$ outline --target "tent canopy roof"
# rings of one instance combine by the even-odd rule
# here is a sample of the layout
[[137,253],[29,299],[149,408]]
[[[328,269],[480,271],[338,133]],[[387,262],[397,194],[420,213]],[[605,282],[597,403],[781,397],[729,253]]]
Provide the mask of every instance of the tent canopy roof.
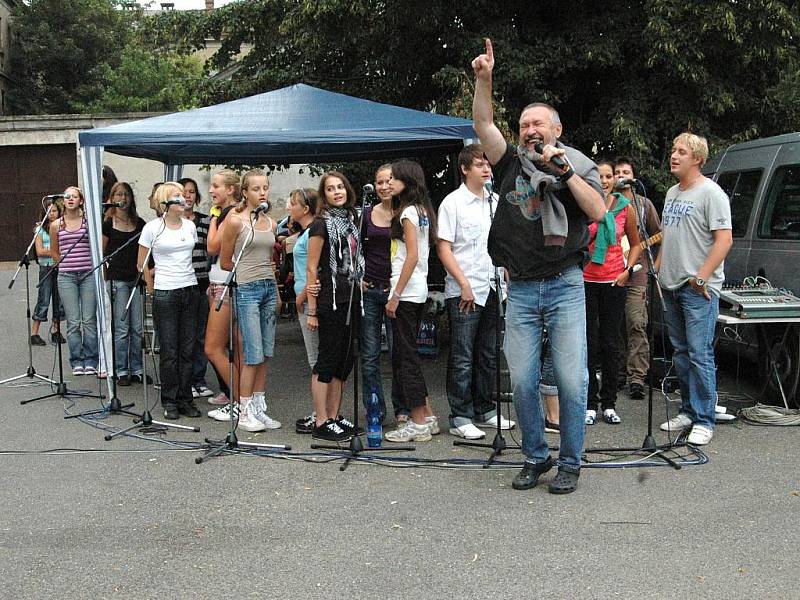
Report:
[[235,163],[305,163],[359,160],[382,157],[387,158],[420,154],[457,152],[463,145],[463,139],[477,138],[470,120],[446,116],[378,103],[327,91],[301,83],[282,89],[212,106],[81,132],[78,139],[81,146],[101,146],[116,154],[151,159],[170,164]]

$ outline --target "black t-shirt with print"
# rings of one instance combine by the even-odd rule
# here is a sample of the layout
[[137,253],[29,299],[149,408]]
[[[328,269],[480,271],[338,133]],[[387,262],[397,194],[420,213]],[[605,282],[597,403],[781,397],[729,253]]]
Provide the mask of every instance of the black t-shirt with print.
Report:
[[[506,153],[493,167],[494,176],[500,181],[499,202],[489,235],[488,250],[494,264],[507,268],[511,279],[525,280],[549,278],[572,266],[582,267],[588,258],[588,246],[589,240],[588,219],[576,202],[568,188],[555,192],[565,208],[568,221],[568,233],[564,246],[545,246],[541,220],[539,213],[534,213],[531,218],[524,216],[519,204],[508,199],[514,197],[517,177],[521,176],[526,179],[520,162],[515,155],[516,147],[507,143]],[[603,196],[596,165],[579,151],[565,146],[568,158],[576,172]]]
[[[330,244],[326,224],[324,218],[316,217],[309,227],[309,237],[320,237],[324,240],[317,271],[320,282],[320,291],[317,301],[319,305],[333,306],[333,287],[331,275],[330,254]],[[337,310],[342,307],[350,300],[351,284],[348,276],[349,266],[345,261],[350,259],[337,256],[336,295]],[[354,299],[358,298],[359,291],[356,287]]]

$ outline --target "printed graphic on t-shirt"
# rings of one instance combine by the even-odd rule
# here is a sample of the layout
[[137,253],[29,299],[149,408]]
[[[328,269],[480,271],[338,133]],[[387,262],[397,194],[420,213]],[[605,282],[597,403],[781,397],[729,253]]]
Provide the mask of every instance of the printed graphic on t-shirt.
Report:
[[537,220],[541,218],[541,201],[535,194],[535,190],[528,180],[518,174],[515,181],[515,189],[506,193],[506,200],[510,203],[519,207],[520,211],[525,218],[532,221]]
[[688,199],[683,199],[677,198],[668,202],[664,208],[662,218],[662,227],[679,227],[683,218],[691,215],[694,209],[694,202]]

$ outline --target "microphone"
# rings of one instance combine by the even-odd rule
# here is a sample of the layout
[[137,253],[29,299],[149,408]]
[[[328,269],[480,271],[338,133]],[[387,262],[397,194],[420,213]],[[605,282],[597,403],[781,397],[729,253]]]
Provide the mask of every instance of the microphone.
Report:
[[[553,156],[550,160],[553,164],[560,168],[565,168],[568,166],[564,159],[560,156]],[[539,154],[543,154],[544,144],[540,143],[536,143],[534,146],[534,150]]]
[[102,206],[103,209],[114,208],[120,208],[124,206],[124,204],[123,203],[115,202],[110,202],[106,203],[103,203]]
[[180,205],[184,207],[186,206],[186,201],[182,196],[180,197],[172,198],[163,203],[166,209],[169,209],[173,205]]
[[261,202],[255,211],[256,218],[261,212],[267,213],[270,209],[271,207],[268,202]]
[[619,178],[615,184],[615,189],[623,189],[627,187],[631,186],[639,180],[632,178]]
[[373,185],[368,183],[363,186],[362,191],[363,195],[368,195],[374,193],[375,189]]
[[491,196],[494,190],[493,189],[493,185],[491,180],[486,180],[488,181],[484,182],[483,186],[487,194]]
[[63,199],[66,195],[62,193],[58,194],[54,194],[45,196],[45,199],[53,200],[58,199]]

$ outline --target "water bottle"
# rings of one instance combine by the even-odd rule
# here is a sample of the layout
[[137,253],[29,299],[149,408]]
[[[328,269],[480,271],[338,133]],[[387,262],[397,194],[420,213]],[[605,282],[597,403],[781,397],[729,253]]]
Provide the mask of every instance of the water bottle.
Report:
[[368,447],[374,448],[381,447],[383,434],[383,429],[381,421],[381,407],[376,388],[373,385],[367,409],[367,439]]

